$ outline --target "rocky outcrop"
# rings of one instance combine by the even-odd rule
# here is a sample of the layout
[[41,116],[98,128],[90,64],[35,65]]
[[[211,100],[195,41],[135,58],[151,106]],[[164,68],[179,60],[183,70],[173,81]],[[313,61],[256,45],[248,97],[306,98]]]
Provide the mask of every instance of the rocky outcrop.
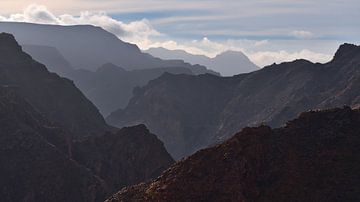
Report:
[[1,87],[0,92],[0,193],[1,201],[101,201],[106,195],[107,191],[104,181],[91,173],[88,169],[69,158],[70,144],[67,139],[69,132],[59,127],[53,125],[49,122],[28,103],[20,97],[15,94],[13,90]]
[[112,193],[125,186],[136,184],[142,181],[158,177],[161,173],[171,165],[174,161],[165,149],[162,142],[153,134],[152,135],[144,125],[134,126],[135,127],[124,128],[116,133],[109,133],[99,137],[89,138],[83,141],[74,143],[73,150],[73,158],[81,164],[92,170],[97,175],[106,181]]
[[109,198],[106,202],[129,201],[360,201],[360,158],[359,153],[360,135],[360,111],[347,108],[304,113],[298,118],[289,122],[284,128],[272,129],[266,125],[254,128],[246,128],[224,143],[198,152],[186,159],[176,163],[155,180],[126,188]]
[[152,81],[146,86],[138,90],[126,108],[113,112],[107,119],[108,123],[120,127],[143,123],[161,139],[170,153],[177,159],[188,155],[202,148],[225,140],[237,131],[247,126],[254,126],[264,123],[277,127],[283,125],[287,120],[295,118],[301,112],[313,109],[324,109],[346,105],[355,106],[360,104],[360,46],[344,44],[338,50],[333,60],[326,64],[312,63],[305,60],[301,60],[268,66],[258,71],[246,74],[242,74],[232,77],[223,78],[210,75],[190,76],[166,74],[157,79]]
[[71,132],[48,121],[27,102],[16,94],[13,89],[0,87],[0,195],[1,201],[91,201],[103,201],[106,197],[125,186],[131,185],[157,177],[174,162],[165,149],[162,143],[142,125],[122,129],[116,133],[108,133],[104,135],[90,138],[72,143],[71,138]]
[[0,36],[0,85],[16,89],[17,94],[28,100],[34,108],[47,117],[51,121],[68,128],[77,138],[100,134],[109,129],[103,118],[97,109],[80,91],[70,80],[60,77],[54,73],[50,73],[45,66],[35,61],[27,54],[23,52],[21,46],[19,46],[14,37],[10,34],[2,33]]

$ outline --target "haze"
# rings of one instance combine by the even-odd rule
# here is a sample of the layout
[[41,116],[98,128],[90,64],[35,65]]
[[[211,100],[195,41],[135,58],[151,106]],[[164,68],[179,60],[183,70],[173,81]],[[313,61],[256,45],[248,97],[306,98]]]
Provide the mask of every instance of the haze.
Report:
[[178,0],[167,1],[159,0],[124,0],[120,1],[108,0],[106,2],[98,0],[78,0],[74,1],[66,0],[59,2],[40,0],[35,2],[30,0],[24,0],[14,1],[6,0],[1,2],[0,21],[19,21],[68,25],[73,24],[91,24],[100,26],[117,35],[120,39],[137,44],[143,51],[152,47],[162,47],[172,50],[179,49],[194,54],[199,54],[212,57],[227,50],[235,50],[244,52],[256,65],[263,66],[275,62],[289,61],[299,58],[304,58],[316,62],[325,62],[330,60],[336,49],[343,41],[358,43],[357,37],[360,33],[360,22],[352,19],[359,19],[360,2],[355,0],[340,1],[336,0],[324,1],[326,0],[315,1],[305,0],[301,1],[279,0],[256,1],[230,0],[223,1],[211,0],[182,1]]

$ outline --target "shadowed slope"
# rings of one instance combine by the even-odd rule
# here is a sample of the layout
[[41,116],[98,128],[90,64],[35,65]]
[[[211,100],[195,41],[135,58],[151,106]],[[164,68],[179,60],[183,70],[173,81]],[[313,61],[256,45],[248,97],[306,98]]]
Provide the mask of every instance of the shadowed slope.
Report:
[[178,159],[192,153],[198,149],[225,140],[233,134],[246,126],[254,126],[264,123],[277,127],[283,124],[288,120],[296,117],[299,113],[312,109],[322,109],[346,105],[355,106],[360,105],[360,46],[345,44],[340,47],[332,61],[326,64],[312,63],[305,60],[301,60],[268,66],[252,73],[223,78],[209,75],[195,76],[171,75],[167,74],[151,82],[146,86],[138,90],[136,94],[125,109],[113,112],[107,119],[108,123],[120,127],[128,125],[143,123],[147,125],[151,131],[158,135],[174,158]]
[[246,128],[227,141],[214,147],[202,150],[186,159],[175,164],[166,171],[157,179],[151,182],[141,184],[124,189],[110,198],[106,202],[124,201],[359,201],[360,188],[360,159],[359,155],[360,133],[360,111],[346,108],[315,112],[304,113],[297,119],[288,123],[285,128],[272,129],[266,126],[262,126],[255,128]]

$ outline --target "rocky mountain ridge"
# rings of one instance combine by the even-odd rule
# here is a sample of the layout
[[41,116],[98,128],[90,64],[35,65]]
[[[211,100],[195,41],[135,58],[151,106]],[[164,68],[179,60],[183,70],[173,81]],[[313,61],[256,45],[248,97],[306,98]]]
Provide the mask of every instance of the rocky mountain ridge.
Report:
[[[28,55],[24,53],[11,34],[0,33],[0,40],[0,179],[0,195],[1,201],[92,201],[102,201],[116,190],[129,185],[150,179],[156,176],[173,163],[173,159],[167,152],[161,142],[142,125],[125,128],[120,130],[107,126],[95,107],[84,97],[71,81],[60,77],[54,73],[50,73],[45,66],[35,61]],[[97,123],[102,123],[101,128]],[[99,121],[94,123],[90,120]]]
[[360,115],[359,109],[353,110],[349,106],[345,108],[303,113],[296,119],[287,123],[283,128],[272,129],[267,126],[261,126],[254,128],[246,128],[230,139],[221,144],[198,152],[188,158],[178,162],[168,169],[158,178],[152,181],[125,188],[107,200],[107,202],[148,201],[284,201],[359,201],[360,167],[359,147],[360,139],[359,133]]
[[50,73],[45,66],[35,61],[29,55],[22,51],[22,47],[17,42],[13,36],[5,33],[0,33],[0,81],[2,86],[11,86],[16,89],[17,93],[30,102],[34,108],[46,116],[48,120],[54,122],[67,128],[78,138],[96,134],[100,134],[110,129],[97,109],[77,88],[72,81],[61,77],[54,73]]
[[254,126],[264,123],[277,127],[282,125],[288,120],[296,117],[299,113],[313,109],[324,109],[346,105],[355,106],[360,104],[360,46],[345,44],[340,46],[332,61],[324,64],[314,63],[304,60],[300,60],[267,66],[260,70],[246,74],[223,78],[210,75],[191,76],[187,75],[176,75],[166,74],[152,81],[146,86],[139,89],[126,108],[114,112],[106,119],[108,123],[119,127],[143,123],[162,140],[170,153],[177,159],[184,157],[202,148],[225,140],[245,126]]

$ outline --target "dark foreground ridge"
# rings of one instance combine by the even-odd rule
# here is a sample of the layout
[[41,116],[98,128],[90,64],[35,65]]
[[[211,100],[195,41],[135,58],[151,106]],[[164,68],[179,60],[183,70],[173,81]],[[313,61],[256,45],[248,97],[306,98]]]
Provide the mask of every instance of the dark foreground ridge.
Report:
[[34,109],[23,99],[7,89],[0,88],[0,195],[1,201],[90,201],[99,201],[106,196],[106,189],[105,182],[96,176],[85,167],[70,159],[68,155],[68,142],[65,140],[69,132],[59,127],[53,125]]
[[265,126],[254,128],[246,128],[224,143],[208,149],[201,150],[188,158],[175,164],[166,171],[157,179],[153,181],[126,188],[107,200],[107,202],[126,201],[360,201],[360,194],[360,127],[360,111],[345,107],[346,108],[303,113],[300,117],[288,123],[286,127],[275,129]]
[[32,202],[45,201],[61,202],[66,201],[87,202],[102,201],[121,188],[154,178],[174,162],[163,146],[162,142],[143,125],[139,125],[122,129],[116,132],[104,132],[104,128],[108,127],[97,110],[77,89],[70,81],[48,71],[46,67],[35,61],[28,55],[22,52],[22,49],[10,34],[0,34],[0,177],[0,200],[5,202],[22,201]]
[[157,177],[174,162],[165,149],[162,143],[142,125],[122,129],[116,133],[108,133],[102,136],[90,137],[85,140],[71,143],[71,134],[68,130],[53,124],[47,120],[27,102],[10,89],[0,87],[0,197],[3,202],[22,201],[34,202],[41,201],[70,201],[85,202],[102,201],[108,196],[125,186],[131,185]]
[[73,150],[73,158],[83,165],[90,169],[98,176],[105,180],[109,188],[110,193],[116,192],[119,188],[139,183],[145,180],[156,178],[166,169],[172,165],[174,161],[163,145],[163,143],[143,125],[124,128],[115,133],[108,133],[102,136],[89,138],[83,141],[75,142]]

